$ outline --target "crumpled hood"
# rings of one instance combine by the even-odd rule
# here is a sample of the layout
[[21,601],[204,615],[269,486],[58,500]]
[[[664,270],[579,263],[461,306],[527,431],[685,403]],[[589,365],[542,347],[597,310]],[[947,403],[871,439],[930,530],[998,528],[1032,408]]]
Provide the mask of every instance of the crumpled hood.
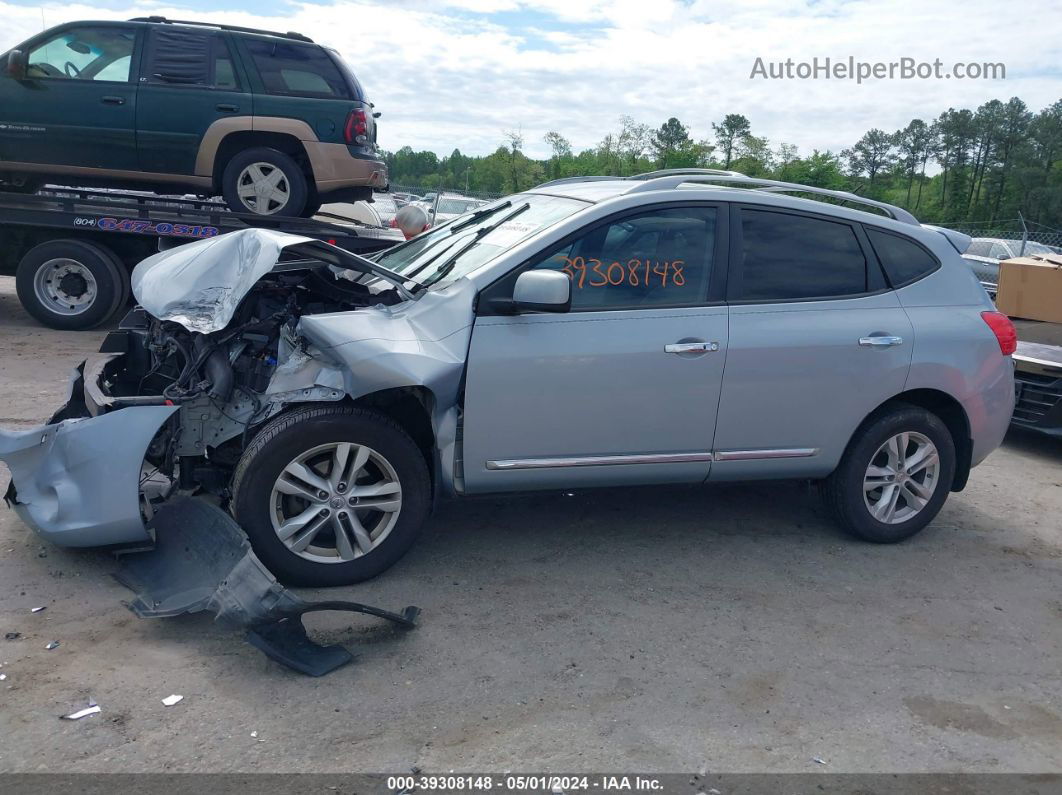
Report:
[[144,259],[134,269],[131,278],[132,291],[139,305],[156,318],[178,323],[190,331],[208,334],[221,330],[229,324],[240,302],[258,280],[273,270],[284,252],[347,269],[380,276],[404,291],[401,278],[363,257],[315,239],[259,228],[250,228],[179,246]]

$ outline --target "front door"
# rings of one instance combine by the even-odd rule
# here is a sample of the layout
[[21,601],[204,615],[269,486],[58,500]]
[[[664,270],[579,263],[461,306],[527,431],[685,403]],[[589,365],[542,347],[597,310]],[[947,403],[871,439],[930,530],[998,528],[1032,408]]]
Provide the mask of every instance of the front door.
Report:
[[[213,155],[224,131],[251,130],[252,97],[232,55],[227,34],[212,29],[168,25],[152,27],[146,47],[138,100],[137,131],[140,167],[143,171],[167,174],[211,176],[214,168]],[[202,143],[211,125],[222,120],[231,120],[226,129],[212,136],[205,147],[205,162],[198,162]]]
[[0,76],[0,160],[18,163],[49,164],[116,170],[136,170],[137,162],[135,133],[137,30],[134,26],[95,24],[66,26],[55,33],[27,44],[27,75],[21,81],[6,75]]
[[[700,482],[707,476],[728,334],[726,305],[712,301],[712,286],[719,290],[717,263],[725,262],[726,207],[721,205],[667,206],[617,216],[579,233],[486,290],[481,296],[468,359],[463,434],[463,469],[465,490],[470,493],[517,489],[661,482]],[[568,314],[489,315],[494,298],[511,297],[517,273],[529,267],[562,270],[570,276],[574,300]]]
[[821,477],[833,470],[856,428],[875,408],[904,389],[912,358],[913,328],[895,293],[886,288],[884,276],[859,225],[805,213],[741,207],[732,242],[732,266],[727,288],[730,305],[730,342],[719,412],[712,480],[758,477]]

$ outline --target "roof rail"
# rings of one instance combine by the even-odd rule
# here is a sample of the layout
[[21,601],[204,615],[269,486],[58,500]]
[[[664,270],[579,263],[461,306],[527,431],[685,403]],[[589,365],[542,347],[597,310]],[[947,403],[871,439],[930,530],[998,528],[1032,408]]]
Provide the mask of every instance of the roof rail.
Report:
[[537,185],[534,189],[564,184],[601,181],[614,181],[627,179],[623,177],[611,176],[575,176],[571,177],[559,178]]
[[709,168],[673,168],[653,171],[635,175],[623,178],[634,181],[642,181],[670,176],[692,175],[715,176],[727,176],[746,177],[744,173],[728,170],[717,169]]
[[239,26],[214,23],[183,20],[169,19],[163,16],[148,16],[146,17],[138,17],[130,19],[131,22],[145,22],[163,24],[175,24],[202,27],[207,27],[229,31],[275,36],[310,43],[314,43],[312,39],[302,34],[294,32],[283,33],[272,31]]
[[802,193],[826,196],[848,203],[860,204],[881,210],[889,217],[897,221],[918,226],[919,222],[911,213],[899,207],[887,203],[865,198],[849,192],[833,190],[799,184],[748,176],[734,172],[726,173],[705,173],[713,170],[705,169],[693,173],[677,174],[653,178],[643,181],[627,190],[627,194],[656,190],[667,190],[689,183],[721,183],[748,187],[765,192],[782,193]]

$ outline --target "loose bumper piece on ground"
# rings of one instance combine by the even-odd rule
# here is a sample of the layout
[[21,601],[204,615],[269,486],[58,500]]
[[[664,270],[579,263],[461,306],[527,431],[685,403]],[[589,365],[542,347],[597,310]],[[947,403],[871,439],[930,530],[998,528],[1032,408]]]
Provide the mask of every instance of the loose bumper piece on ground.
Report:
[[406,607],[399,613],[348,601],[308,602],[297,597],[277,582],[255,555],[240,528],[227,513],[200,498],[176,497],[160,507],[150,522],[156,538],[154,550],[123,555],[121,571],[115,576],[138,596],[126,606],[141,618],[166,617],[203,611],[215,612],[216,620],[227,628],[245,630],[247,640],[273,660],[310,676],[322,676],[353,660],[353,655],[340,645],[322,646],[311,641],[301,621],[305,613],[328,610],[358,612],[384,618],[406,628],[414,627],[420,608]]

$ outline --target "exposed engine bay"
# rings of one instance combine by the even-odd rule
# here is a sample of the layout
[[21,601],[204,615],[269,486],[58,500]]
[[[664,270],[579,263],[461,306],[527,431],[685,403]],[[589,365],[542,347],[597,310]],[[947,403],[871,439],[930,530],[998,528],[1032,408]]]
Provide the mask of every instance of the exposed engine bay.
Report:
[[91,414],[136,405],[170,405],[179,408],[154,437],[147,450],[141,488],[149,512],[151,503],[167,497],[176,488],[189,493],[200,488],[224,498],[229,477],[252,431],[277,413],[291,400],[338,399],[343,395],[339,388],[305,387],[292,396],[289,390],[269,390],[278,371],[294,369],[312,357],[322,355],[295,331],[301,317],[393,303],[401,299],[391,290],[372,293],[363,285],[337,276],[328,265],[301,261],[284,263],[258,281],[240,301],[227,328],[208,334],[190,331],[177,322],[157,319],[140,308],[131,312],[105,342],[100,352],[111,355],[98,364],[98,375],[86,372],[86,410]]

